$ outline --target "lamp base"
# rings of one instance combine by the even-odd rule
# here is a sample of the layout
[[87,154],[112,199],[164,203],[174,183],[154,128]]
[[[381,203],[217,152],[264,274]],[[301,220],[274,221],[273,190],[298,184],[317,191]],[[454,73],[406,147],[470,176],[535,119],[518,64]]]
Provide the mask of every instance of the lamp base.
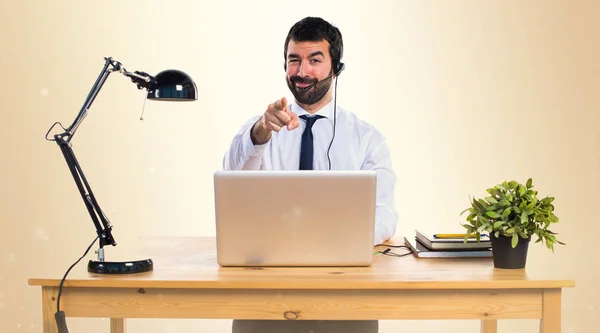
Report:
[[153,261],[149,259],[142,260],[121,262],[93,261],[91,260],[89,261],[87,270],[91,273],[102,274],[130,274],[146,272],[153,270]]

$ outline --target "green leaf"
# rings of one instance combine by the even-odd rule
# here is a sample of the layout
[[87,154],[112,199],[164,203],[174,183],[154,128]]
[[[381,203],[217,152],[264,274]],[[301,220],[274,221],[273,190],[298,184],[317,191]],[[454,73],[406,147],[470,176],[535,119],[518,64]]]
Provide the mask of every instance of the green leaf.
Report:
[[462,215],[466,212],[471,210],[472,208],[473,207],[468,207],[470,208],[467,208],[460,213],[459,215]]
[[529,188],[533,187],[532,186],[532,178],[529,178],[526,183],[526,187]]
[[517,233],[513,234],[511,242],[512,247],[515,248],[517,246],[518,242],[518,238],[519,238]]
[[464,239],[464,243],[467,243],[469,238],[469,234],[465,234]]
[[523,210],[525,211],[522,211],[521,216],[521,223],[523,223],[527,222],[528,218],[528,216],[527,211]]
[[506,191],[507,189],[506,187],[501,184],[497,184],[495,187],[495,189],[502,190]]
[[497,231],[494,233],[494,234],[497,239],[499,237],[499,233],[501,232]]
[[494,229],[498,229],[501,225],[505,223],[504,221],[498,221],[494,223],[493,227]]
[[518,191],[519,195],[522,196],[526,193],[526,188],[524,186],[520,185],[519,184]]
[[494,211],[488,211],[486,212],[487,216],[488,216],[492,218],[499,218],[501,215]]
[[474,199],[473,200],[473,206],[477,208],[477,209],[484,210],[485,210],[485,208],[478,200]]
[[503,211],[502,216],[503,218],[507,218],[510,214],[511,212],[511,208],[509,207],[507,208]]
[[484,199],[489,203],[493,204],[497,204],[499,202],[493,197],[488,197]]
[[551,242],[546,242],[546,246],[554,252],[553,243]]
[[517,187],[518,183],[515,181],[510,181],[508,182],[509,188],[509,189],[513,190]]

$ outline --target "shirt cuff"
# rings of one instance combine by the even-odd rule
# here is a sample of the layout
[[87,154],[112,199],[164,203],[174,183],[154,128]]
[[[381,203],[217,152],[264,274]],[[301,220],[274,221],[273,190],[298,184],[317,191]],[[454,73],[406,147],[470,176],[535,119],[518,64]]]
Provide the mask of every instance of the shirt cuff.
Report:
[[242,141],[244,156],[244,160],[247,160],[251,158],[256,157],[262,156],[266,147],[267,143],[259,145],[256,145],[252,142],[251,133],[253,126],[249,126],[243,135],[243,141]]

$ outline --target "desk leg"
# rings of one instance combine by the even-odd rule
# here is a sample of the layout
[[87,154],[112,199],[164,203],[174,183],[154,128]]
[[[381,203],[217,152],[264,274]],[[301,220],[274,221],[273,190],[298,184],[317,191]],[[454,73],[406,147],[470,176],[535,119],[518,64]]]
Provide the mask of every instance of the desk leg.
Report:
[[127,319],[121,318],[111,318],[110,321],[110,332],[113,333],[124,333],[126,332],[125,321]]
[[497,333],[497,320],[481,320],[481,333]]
[[542,317],[540,321],[540,333],[560,333],[561,329],[561,289],[543,289],[542,312]]
[[56,312],[56,300],[58,292],[58,288],[54,287],[42,287],[42,303],[43,325],[43,333],[58,333],[58,328],[54,316]]

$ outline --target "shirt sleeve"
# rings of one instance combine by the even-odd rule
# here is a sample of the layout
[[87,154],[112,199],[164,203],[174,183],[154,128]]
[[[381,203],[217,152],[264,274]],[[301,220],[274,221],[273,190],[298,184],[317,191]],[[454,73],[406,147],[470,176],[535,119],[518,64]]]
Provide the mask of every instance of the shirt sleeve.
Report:
[[253,126],[260,117],[261,116],[255,116],[245,123],[234,137],[230,146],[223,159],[223,168],[226,170],[257,170],[261,169],[263,156],[267,143],[260,145],[254,145],[251,138],[251,130]]
[[377,177],[376,215],[374,241],[374,245],[380,244],[388,240],[394,236],[397,228],[398,214],[394,204],[394,196],[396,181],[396,175],[393,170],[390,151],[384,137],[377,133],[375,133],[367,151],[365,160],[361,169],[368,170],[375,170]]

